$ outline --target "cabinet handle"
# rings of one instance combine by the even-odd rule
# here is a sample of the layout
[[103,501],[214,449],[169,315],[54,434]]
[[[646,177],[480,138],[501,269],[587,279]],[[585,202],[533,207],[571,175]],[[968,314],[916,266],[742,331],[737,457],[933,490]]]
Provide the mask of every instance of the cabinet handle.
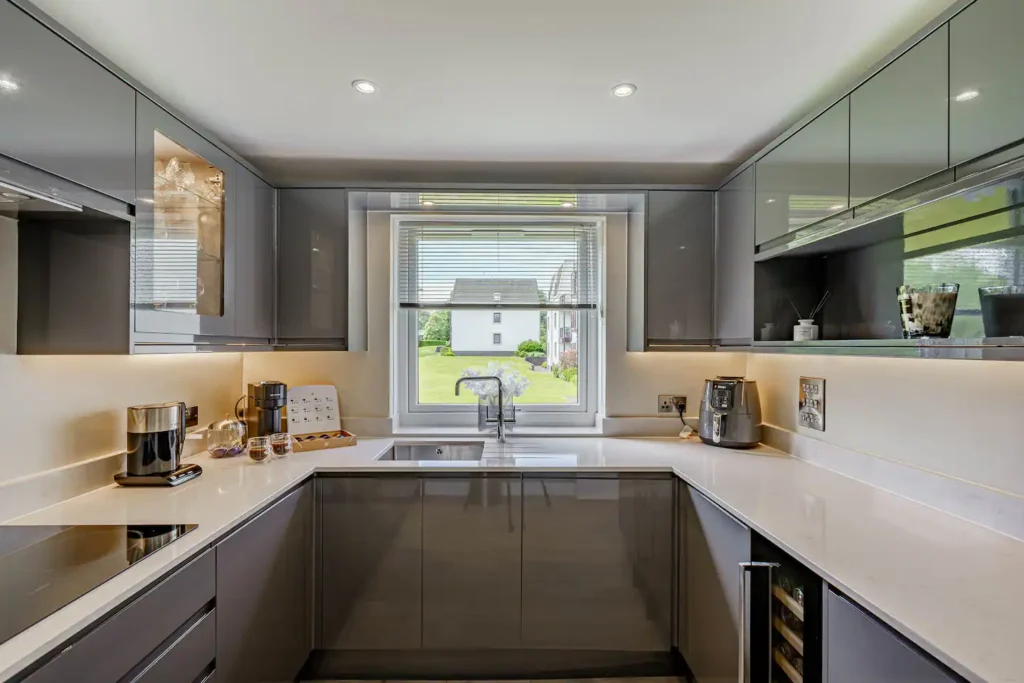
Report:
[[[767,562],[740,562],[739,567],[739,612],[738,616],[739,634],[738,677],[738,683],[746,683],[746,622],[746,608],[748,600],[748,590],[747,573],[754,569],[767,568],[769,572],[769,583],[771,583],[771,570],[776,567],[781,566],[777,563]],[[768,590],[769,612],[771,603],[771,592]],[[769,668],[770,666],[771,654],[769,648]]]
[[0,180],[0,188],[8,190],[35,199],[47,202],[70,210],[80,212],[84,210],[81,205],[28,188],[4,180]]

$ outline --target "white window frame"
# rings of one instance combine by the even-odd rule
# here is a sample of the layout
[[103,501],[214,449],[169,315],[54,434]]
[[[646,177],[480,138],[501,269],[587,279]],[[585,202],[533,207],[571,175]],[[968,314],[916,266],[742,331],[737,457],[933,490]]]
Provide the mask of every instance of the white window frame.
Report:
[[[533,427],[595,427],[598,419],[600,374],[602,370],[599,341],[602,337],[602,320],[599,311],[603,309],[604,258],[606,219],[602,216],[575,216],[571,215],[541,216],[516,215],[516,221],[533,220],[539,223],[597,223],[599,246],[598,310],[579,310],[577,346],[580,362],[577,383],[578,403],[569,405],[549,404],[516,404],[516,427],[521,430]],[[418,313],[423,309],[399,309],[396,294],[392,295],[393,349],[395,386],[394,392],[398,429],[427,427],[458,428],[477,428],[477,406],[470,404],[419,404],[418,399]],[[508,215],[451,215],[391,214],[392,274],[392,293],[398,292],[398,235],[402,221],[411,220],[421,222],[429,220],[450,224],[462,221],[476,223],[491,221],[499,224],[508,220]]]

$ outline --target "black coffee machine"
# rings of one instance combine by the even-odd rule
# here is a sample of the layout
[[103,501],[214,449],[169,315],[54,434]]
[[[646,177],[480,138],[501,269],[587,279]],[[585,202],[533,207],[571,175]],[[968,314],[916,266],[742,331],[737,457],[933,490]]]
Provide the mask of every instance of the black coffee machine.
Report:
[[287,387],[284,383],[273,381],[265,381],[254,384],[248,384],[247,399],[244,417],[246,425],[248,438],[270,435],[287,431],[287,420],[285,408],[287,404]]
[[180,465],[180,459],[184,447],[187,406],[182,401],[129,407],[127,411],[127,438],[126,471],[115,475],[115,482],[123,486],[174,486],[199,476],[203,470],[196,464]]

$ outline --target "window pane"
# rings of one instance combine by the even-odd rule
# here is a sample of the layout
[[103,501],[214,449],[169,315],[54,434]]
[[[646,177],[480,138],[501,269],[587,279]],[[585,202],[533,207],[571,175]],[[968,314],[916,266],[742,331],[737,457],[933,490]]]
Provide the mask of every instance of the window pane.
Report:
[[[519,310],[500,311],[503,333],[492,333],[491,323],[499,312],[484,310],[438,310],[419,313],[419,344],[417,361],[418,401],[422,404],[475,404],[479,398],[464,384],[460,397],[455,396],[455,382],[469,369],[483,376],[500,372],[506,379],[506,385],[519,384],[522,394],[513,398],[516,404],[572,405],[578,403],[577,317],[561,311]],[[528,353],[529,359],[515,355],[521,342],[534,341],[535,350]],[[487,383],[479,383],[480,390],[486,391]],[[563,367],[556,367],[561,359]]]

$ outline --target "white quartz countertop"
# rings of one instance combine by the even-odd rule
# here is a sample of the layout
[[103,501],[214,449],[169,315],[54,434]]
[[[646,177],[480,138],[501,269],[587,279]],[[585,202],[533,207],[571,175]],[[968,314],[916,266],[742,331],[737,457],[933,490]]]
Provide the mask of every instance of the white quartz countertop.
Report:
[[209,546],[258,510],[315,472],[364,470],[425,471],[434,469],[478,471],[484,469],[593,471],[672,471],[970,681],[992,683],[1024,681],[1021,614],[1024,609],[1024,543],[763,447],[750,451],[732,451],[676,439],[553,438],[513,439],[505,447],[489,441],[482,462],[409,462],[377,461],[397,440],[368,438],[353,447],[298,454],[259,465],[243,459],[213,460],[204,456],[190,461],[202,464],[204,475],[175,489],[123,489],[113,485],[10,522],[14,524],[198,524],[198,528],[0,646],[0,680],[6,680],[144,587]]

